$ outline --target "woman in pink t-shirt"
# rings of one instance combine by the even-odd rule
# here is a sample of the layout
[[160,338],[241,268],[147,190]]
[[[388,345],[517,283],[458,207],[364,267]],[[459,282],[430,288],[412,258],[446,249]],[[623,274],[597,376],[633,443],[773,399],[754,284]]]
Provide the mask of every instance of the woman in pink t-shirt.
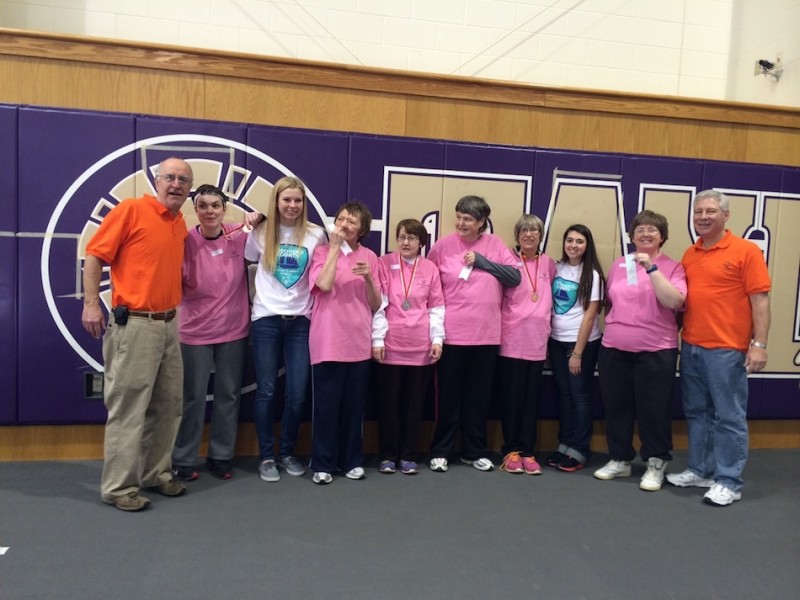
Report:
[[500,469],[510,473],[541,474],[541,468],[534,455],[537,432],[537,418],[540,383],[551,329],[550,323],[552,306],[551,284],[555,273],[554,261],[539,251],[544,225],[537,216],[528,214],[521,217],[513,228],[516,242],[517,266],[522,278],[520,286],[505,288],[502,306],[502,331],[496,378],[496,397],[502,401],[503,462]]
[[631,475],[631,462],[637,454],[633,446],[634,421],[638,423],[641,446],[640,453],[647,466],[639,487],[646,491],[658,491],[661,487],[672,448],[672,403],[677,357],[678,333],[675,311],[684,305],[687,287],[683,265],[661,253],[661,248],[668,238],[668,224],[665,216],[646,210],[636,215],[631,224],[630,237],[635,247],[635,253],[616,259],[609,271],[607,301],[608,310],[598,365],[605,412],[606,434],[611,460],[593,474],[597,479],[608,480]]
[[369,209],[360,202],[348,202],[337,210],[329,244],[316,249],[311,262],[310,282],[315,301],[312,313],[309,341],[312,376],[313,418],[311,468],[314,472],[313,481],[318,484],[330,484],[333,471],[342,471],[348,479],[364,479],[362,433],[364,412],[369,385],[372,350],[372,316],[381,307],[383,283],[382,266],[375,253],[360,243],[370,231],[371,217]]
[[434,365],[442,355],[445,308],[439,272],[433,263],[420,255],[420,251],[427,241],[428,233],[423,224],[415,219],[400,220],[397,226],[397,250],[380,258],[386,279],[385,304],[373,317],[373,359],[379,363],[375,366],[378,400],[378,423],[380,462],[378,471],[392,474],[398,469],[405,474],[417,474],[416,457],[418,453],[423,401],[427,395],[432,380]]
[[461,461],[481,471],[491,471],[495,465],[486,455],[486,421],[496,361],[501,339],[501,306],[504,288],[519,286],[522,277],[516,267],[517,259],[500,238],[486,232],[491,209],[484,199],[476,196],[464,196],[456,205],[456,232],[439,240],[427,256],[439,269],[446,306],[445,325],[445,344],[437,372],[437,415],[431,448],[430,469],[443,473],[448,470],[448,458],[453,448],[459,428],[461,432]]
[[[218,187],[206,184],[197,188],[193,201],[199,224],[190,230],[185,242],[184,261],[182,267],[182,303],[179,312],[179,332],[184,368],[184,396],[183,413],[172,457],[174,476],[184,481],[192,481],[199,476],[195,466],[205,418],[208,381],[214,371],[214,396],[210,438],[206,468],[217,477],[229,480],[232,476],[231,460],[234,455],[242,379],[249,329],[248,298],[244,251],[247,236],[242,224],[223,224],[228,198]],[[248,213],[245,221],[251,225],[261,220],[258,213]]]

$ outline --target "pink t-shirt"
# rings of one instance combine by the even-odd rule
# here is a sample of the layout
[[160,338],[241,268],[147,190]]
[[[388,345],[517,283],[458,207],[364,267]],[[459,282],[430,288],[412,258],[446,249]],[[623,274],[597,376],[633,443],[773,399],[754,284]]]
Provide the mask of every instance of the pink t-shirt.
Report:
[[[193,227],[185,240],[184,257],[182,268],[182,302],[179,312],[179,337],[181,342],[190,345],[203,345],[229,342],[247,337],[249,330],[249,314],[247,281],[243,250],[248,236],[241,230],[213,240],[206,239]],[[237,228],[236,224],[223,224],[223,230],[227,232]]]
[[446,342],[453,345],[499,345],[501,340],[501,305],[504,288],[494,276],[474,267],[466,281],[459,276],[464,266],[464,254],[471,250],[498,264],[510,266],[516,266],[516,257],[497,236],[484,232],[475,242],[465,242],[457,232],[441,239],[432,247],[428,257],[439,269],[446,305],[445,322]]
[[[551,285],[556,272],[554,260],[541,253],[537,259],[523,262],[521,257],[517,256],[517,266],[520,271],[522,280],[519,286],[505,289],[502,304],[502,334],[499,354],[504,357],[534,361],[545,360],[547,353],[547,344],[551,329],[552,292]],[[532,300],[535,294],[536,301]]]
[[383,292],[384,284],[382,265],[374,252],[362,245],[347,255],[341,253],[337,260],[334,284],[330,292],[323,292],[315,286],[329,251],[329,244],[316,247],[313,255],[309,275],[311,291],[315,298],[309,334],[309,345],[311,365],[326,362],[357,362],[371,359],[372,353],[372,312],[368,303],[366,285],[363,276],[352,274],[357,262],[369,263],[372,278],[379,292]]
[[[637,285],[628,285],[625,257],[621,257],[614,261],[609,271],[607,286],[607,296],[613,304],[605,319],[605,328],[602,342],[603,346],[629,352],[651,352],[676,348],[678,343],[678,333],[675,311],[664,307],[657,300],[650,277],[643,267],[636,265]],[[687,291],[686,277],[683,266],[678,262],[662,254],[657,257],[654,262],[662,274],[685,296]]]
[[[438,270],[431,261],[423,257],[418,258],[415,272],[412,265],[408,264],[396,252],[383,256],[380,260],[383,265],[387,289],[383,291],[388,297],[388,305],[385,310],[388,328],[384,343],[385,347],[384,362],[388,364],[417,366],[431,364],[430,354],[431,342],[429,308],[444,307],[444,298]],[[401,267],[405,281],[405,287],[409,289],[407,299],[410,307],[406,310],[402,309],[405,299],[403,279],[401,277]]]

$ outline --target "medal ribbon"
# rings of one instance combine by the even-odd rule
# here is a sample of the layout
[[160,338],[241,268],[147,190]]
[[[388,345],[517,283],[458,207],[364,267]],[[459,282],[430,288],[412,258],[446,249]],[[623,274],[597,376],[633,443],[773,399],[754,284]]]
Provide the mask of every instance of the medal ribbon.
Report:
[[418,255],[414,260],[411,276],[407,287],[405,281],[404,270],[405,262],[402,257],[399,257],[400,274],[402,286],[403,286],[404,302],[405,303],[409,302],[408,297],[412,287],[416,271],[418,260]]
[[525,257],[524,253],[521,253],[521,257],[523,261],[523,264],[528,281],[534,296],[537,292],[538,284],[539,262],[539,253],[536,254],[536,268],[535,277],[532,279],[528,269],[527,263],[528,261]]

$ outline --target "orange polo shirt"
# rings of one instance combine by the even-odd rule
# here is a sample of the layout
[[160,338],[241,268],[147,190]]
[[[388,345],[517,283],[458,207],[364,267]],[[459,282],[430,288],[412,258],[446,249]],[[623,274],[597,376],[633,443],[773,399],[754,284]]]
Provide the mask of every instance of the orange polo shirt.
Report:
[[124,200],[108,213],[87,246],[86,252],[98,258],[111,267],[112,296],[113,306],[126,306],[133,311],[164,311],[177,307],[181,300],[181,271],[187,227],[181,213],[175,216],[153,196],[146,195],[140,198]]
[[734,349],[747,352],[754,331],[749,295],[771,291],[771,282],[762,251],[753,243],[736,236],[727,229],[722,239],[708,249],[703,248],[702,238],[686,250],[681,262],[685,268],[688,287],[682,339],[688,343],[706,348],[723,348]]

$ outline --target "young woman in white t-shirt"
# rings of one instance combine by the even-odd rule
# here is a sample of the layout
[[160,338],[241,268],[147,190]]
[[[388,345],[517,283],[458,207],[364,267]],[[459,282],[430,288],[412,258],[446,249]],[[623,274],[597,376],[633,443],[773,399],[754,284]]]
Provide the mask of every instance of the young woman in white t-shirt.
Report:
[[[259,448],[259,474],[262,480],[272,482],[280,480],[279,466],[292,476],[302,476],[306,469],[294,455],[294,448],[303,414],[310,375],[310,363],[308,341],[310,324],[309,317],[313,303],[309,285],[309,269],[314,249],[327,241],[323,228],[308,221],[306,190],[302,181],[294,177],[285,177],[275,182],[267,210],[267,218],[250,235],[245,248],[245,259],[257,263],[251,329],[257,386],[254,402],[254,418]],[[279,366],[283,363],[285,370],[285,398],[281,422],[280,453],[276,456],[274,446],[275,394]]]
[[591,232],[585,225],[576,224],[568,227],[563,236],[562,259],[556,263],[556,275],[552,283],[553,311],[548,353],[559,396],[559,447],[547,458],[547,465],[571,473],[583,468],[588,460],[593,421],[591,395],[591,388],[600,345],[599,311],[604,291],[604,279]]

